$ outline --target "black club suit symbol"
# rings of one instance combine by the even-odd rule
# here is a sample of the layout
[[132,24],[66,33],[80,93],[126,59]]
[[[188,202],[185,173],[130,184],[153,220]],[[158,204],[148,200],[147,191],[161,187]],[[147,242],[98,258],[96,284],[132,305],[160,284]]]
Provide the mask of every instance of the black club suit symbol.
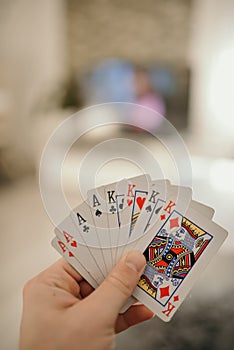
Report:
[[116,212],[116,208],[112,205],[110,209],[111,214],[114,214]]

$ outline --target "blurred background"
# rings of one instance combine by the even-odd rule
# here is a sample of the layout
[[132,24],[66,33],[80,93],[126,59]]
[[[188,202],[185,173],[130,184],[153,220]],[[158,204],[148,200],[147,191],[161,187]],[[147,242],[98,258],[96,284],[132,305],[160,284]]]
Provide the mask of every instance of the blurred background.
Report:
[[[234,88],[234,0],[148,0],[142,1],[102,0],[89,1],[79,0],[0,0],[0,146],[1,290],[0,298],[1,316],[0,324],[1,350],[17,350],[19,325],[21,314],[21,291],[25,281],[57,259],[59,255],[49,246],[54,230],[45,212],[41,201],[38,180],[39,163],[43,148],[50,134],[63,120],[83,107],[102,102],[119,101],[139,103],[156,110],[170,121],[181,134],[190,152],[193,171],[193,195],[195,199],[215,208],[215,220],[229,231],[229,236],[222,248],[201,277],[170,324],[165,324],[157,318],[117,336],[117,349],[211,349],[232,349],[234,339],[234,279],[233,275],[234,253],[233,224],[234,190]],[[66,161],[63,181],[65,190],[71,205],[79,203],[80,195],[73,171],[78,169],[84,155],[98,143],[113,137],[123,137],[139,141],[157,154],[162,166],[167,168],[158,143],[142,130],[144,126],[165,136],[167,132],[162,118],[148,120],[136,115],[135,128],[110,127],[85,134],[72,149]],[[97,184],[114,181],[123,176],[135,176],[138,170],[130,164],[116,161],[101,169],[97,176]],[[174,182],[169,168],[166,176]]]

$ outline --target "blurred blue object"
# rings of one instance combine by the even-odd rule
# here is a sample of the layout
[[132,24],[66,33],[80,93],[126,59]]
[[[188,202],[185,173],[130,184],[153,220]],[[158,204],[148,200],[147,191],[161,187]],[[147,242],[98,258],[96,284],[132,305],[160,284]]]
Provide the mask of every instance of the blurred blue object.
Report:
[[176,85],[176,81],[174,76],[170,69],[165,67],[155,66],[156,67],[151,67],[148,69],[148,73],[153,87],[158,91],[165,97],[169,97],[174,95],[175,93]]
[[85,96],[84,96],[86,104],[92,104],[108,102],[134,102],[134,70],[133,66],[129,63],[123,60],[115,59],[108,59],[103,61],[99,64],[91,71],[90,76],[85,85]]

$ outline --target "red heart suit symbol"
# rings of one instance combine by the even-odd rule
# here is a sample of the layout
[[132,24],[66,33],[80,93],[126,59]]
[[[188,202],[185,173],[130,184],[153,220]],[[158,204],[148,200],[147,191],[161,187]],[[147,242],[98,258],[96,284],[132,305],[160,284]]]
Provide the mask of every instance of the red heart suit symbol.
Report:
[[138,205],[140,209],[141,210],[143,206],[146,199],[146,198],[139,197],[138,196],[136,200]]
[[133,203],[133,200],[127,200],[128,207],[129,206]]
[[72,241],[71,244],[72,247],[77,247],[77,242],[76,241]]

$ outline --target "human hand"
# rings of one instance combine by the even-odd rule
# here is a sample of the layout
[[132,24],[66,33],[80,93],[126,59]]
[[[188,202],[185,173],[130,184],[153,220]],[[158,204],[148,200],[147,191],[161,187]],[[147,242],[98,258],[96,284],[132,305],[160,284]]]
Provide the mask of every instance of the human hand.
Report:
[[25,286],[23,294],[23,313],[20,331],[20,350],[76,350],[80,349],[91,350],[108,350],[114,348],[115,340],[115,334],[124,330],[129,327],[153,317],[153,313],[142,305],[133,305],[123,314],[118,314],[135,288],[145,266],[145,257],[138,252],[134,251],[122,257],[120,261],[102,283],[95,291],[65,260],[61,259],[53,265],[29,281]]

